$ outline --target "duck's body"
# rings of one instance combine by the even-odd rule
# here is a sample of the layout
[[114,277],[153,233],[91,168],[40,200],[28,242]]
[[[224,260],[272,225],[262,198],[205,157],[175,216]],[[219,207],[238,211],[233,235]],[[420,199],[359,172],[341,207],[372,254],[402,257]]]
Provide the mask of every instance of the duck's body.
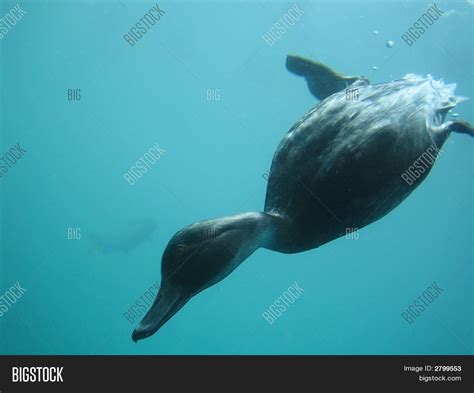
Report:
[[[369,85],[365,78],[341,76],[321,64],[297,57],[289,57],[287,63],[289,70],[306,77],[311,91],[319,98],[324,100],[299,120],[285,136],[275,152],[268,183],[264,212],[247,213],[195,223],[178,232],[170,241],[163,255],[162,270],[162,285],[156,301],[132,336],[134,340],[145,338],[155,332],[194,295],[223,279],[259,247],[286,253],[295,253],[315,248],[349,232],[361,228],[382,217],[402,202],[427,175],[434,161],[430,162],[414,181],[406,182],[402,175],[427,151],[434,159],[452,130],[474,135],[472,127],[463,122],[444,122],[447,112],[461,100],[454,95],[454,85],[446,85],[433,79],[410,75],[400,80],[378,85]],[[350,89],[357,89],[359,99],[348,99],[345,91],[333,92],[355,81]]]
[[443,121],[442,116],[431,117],[434,107],[439,108],[449,102],[456,103],[452,87],[440,84],[429,78],[408,76],[400,80],[374,86],[361,83],[350,86],[358,91],[358,100],[347,100],[345,91],[334,94],[324,100],[300,120],[285,136],[276,151],[270,173],[265,206],[265,213],[286,217],[291,223],[293,236],[289,240],[288,251],[297,252],[317,247],[350,231],[361,228],[383,216],[403,201],[426,176],[431,168],[430,164],[416,183],[409,185],[400,177],[421,155],[431,148],[438,152],[450,132],[447,127],[440,127]]

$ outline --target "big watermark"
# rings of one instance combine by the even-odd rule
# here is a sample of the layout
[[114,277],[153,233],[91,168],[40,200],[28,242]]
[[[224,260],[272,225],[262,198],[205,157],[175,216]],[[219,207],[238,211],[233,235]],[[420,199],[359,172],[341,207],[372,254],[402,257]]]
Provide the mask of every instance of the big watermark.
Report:
[[15,285],[9,288],[0,298],[0,317],[3,317],[19,299],[21,299],[27,291],[25,288],[21,287],[21,285],[18,281]]
[[156,24],[165,13],[165,11],[159,8],[158,4],[155,4],[155,6],[147,11],[128,31],[127,33],[123,35],[123,39],[131,46],[134,46],[143,36],[147,34],[152,27]]
[[0,18],[0,39],[3,39],[9,32],[23,17],[26,13],[20,6],[18,3],[16,6],[12,8],[5,14]]
[[159,146],[156,142],[154,145],[135,162],[123,176],[123,177],[130,185],[134,185],[140,178],[148,172],[149,168],[155,164],[163,155],[166,151]]
[[262,37],[262,38],[268,45],[272,47],[300,18],[304,13],[304,11],[300,9],[298,5],[296,3],[290,8],[279,18],[277,22],[272,25]]
[[262,313],[262,317],[271,325],[282,315],[286,312],[291,305],[296,301],[305,290],[299,286],[297,282],[294,282],[288,289],[284,291],[282,295],[277,298],[267,309],[266,311]]
[[416,182],[420,177],[432,167],[437,158],[444,150],[438,148],[434,143],[421,155],[414,161],[412,165],[408,167],[406,171],[402,173],[401,178],[410,186]]
[[425,12],[401,37],[406,44],[411,47],[415,41],[417,41],[429,28],[432,25],[436,22],[445,11],[440,10],[436,4],[434,4],[429,8]]
[[440,288],[436,282],[433,282],[433,284],[426,288],[421,295],[414,299],[412,303],[409,305],[405,311],[401,313],[401,317],[409,324],[412,324],[415,320],[417,318],[429,308],[432,303],[444,292],[444,289]]

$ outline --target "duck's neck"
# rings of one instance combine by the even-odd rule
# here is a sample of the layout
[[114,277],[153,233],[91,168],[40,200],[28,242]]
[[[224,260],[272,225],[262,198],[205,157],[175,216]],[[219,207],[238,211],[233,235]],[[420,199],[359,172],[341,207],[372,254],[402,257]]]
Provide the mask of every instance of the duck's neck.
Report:
[[264,248],[275,251],[285,253],[297,252],[294,248],[291,239],[292,239],[289,221],[282,217],[261,212],[251,212],[223,218],[217,220],[222,220],[220,224],[223,228],[225,232],[224,240],[228,246],[233,248],[238,260],[242,261],[259,248]]

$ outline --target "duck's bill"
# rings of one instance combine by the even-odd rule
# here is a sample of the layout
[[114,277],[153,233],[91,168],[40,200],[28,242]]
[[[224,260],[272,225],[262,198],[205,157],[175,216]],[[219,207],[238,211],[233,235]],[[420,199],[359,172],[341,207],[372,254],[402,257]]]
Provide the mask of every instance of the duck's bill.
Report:
[[132,334],[132,339],[136,342],[139,340],[149,337],[155,333],[178,311],[186,304],[189,299],[189,297],[182,295],[176,288],[170,287],[165,288],[161,287],[154,303]]

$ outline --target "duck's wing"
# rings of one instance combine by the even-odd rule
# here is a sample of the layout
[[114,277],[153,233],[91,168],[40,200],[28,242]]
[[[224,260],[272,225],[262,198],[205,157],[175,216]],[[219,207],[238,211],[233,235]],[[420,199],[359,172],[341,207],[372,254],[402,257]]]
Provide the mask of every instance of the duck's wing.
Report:
[[298,56],[292,55],[288,55],[286,61],[286,68],[291,72],[297,75],[305,77],[310,91],[317,99],[322,100],[333,94],[343,90],[355,82],[361,80],[365,81],[368,84],[367,78],[360,76],[345,76],[338,73],[327,66],[321,63]]

